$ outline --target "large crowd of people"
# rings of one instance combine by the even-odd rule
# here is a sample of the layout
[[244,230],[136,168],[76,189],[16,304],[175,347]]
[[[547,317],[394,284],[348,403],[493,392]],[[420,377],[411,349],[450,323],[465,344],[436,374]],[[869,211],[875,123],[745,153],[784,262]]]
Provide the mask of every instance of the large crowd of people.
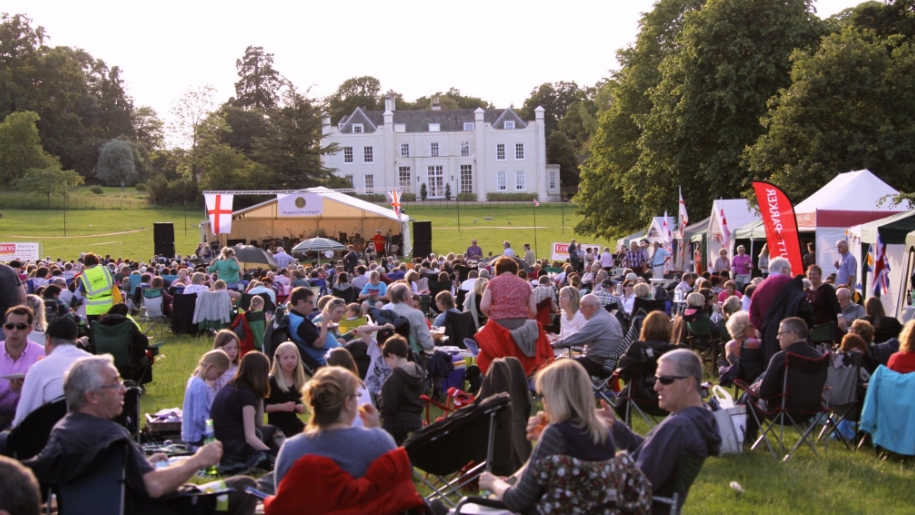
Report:
[[[181,514],[187,500],[170,497],[199,470],[218,464],[233,470],[270,472],[257,482],[242,475],[224,480],[234,491],[226,501],[229,513],[253,513],[257,499],[243,492],[248,486],[274,493],[302,456],[325,456],[356,480],[423,426],[423,396],[440,394],[432,380],[438,347],[465,344],[442,339],[459,318],[468,337],[496,326],[511,333],[513,350],[497,357],[517,358],[528,365],[542,336],[551,352],[528,370],[544,409],[529,416],[526,438],[536,443],[527,465],[509,479],[484,473],[479,484],[515,512],[535,509],[545,490],[532,465],[551,456],[563,455],[587,462],[607,461],[625,449],[656,496],[673,494],[677,460],[686,451],[702,458],[719,454],[721,439],[716,421],[702,395],[708,374],[699,351],[703,341],[721,350],[712,368],[722,383],[749,378],[747,444],[751,443],[766,412],[757,401],[781,396],[787,355],[820,358],[824,353],[858,353],[868,374],[882,365],[899,374],[915,371],[915,321],[904,325],[886,314],[878,297],[860,304],[854,289],[856,266],[845,242],[838,242],[837,274],[827,277],[808,253],[803,276],[784,258],[760,254],[757,269],[742,245],[732,257],[725,248],[707,272],[664,273],[673,256],[663,245],[634,242],[627,248],[583,248],[572,239],[565,262],[538,260],[526,243],[518,256],[506,240],[497,260],[486,261],[475,239],[464,253],[406,259],[349,249],[338,262],[304,264],[279,248],[274,254],[279,269],[244,269],[229,246],[202,262],[210,249],[203,244],[191,258],[154,256],[148,263],[87,253],[72,261],[54,260],[0,265],[0,340],[0,453],[16,457],[7,446],[9,435],[40,407],[65,397],[69,413],[55,425],[39,461],[124,440],[129,450],[125,467],[130,500],[138,509],[171,509]],[[162,454],[147,455],[118,421],[128,387],[148,380],[153,353],[138,317],[148,299],[161,299],[164,316],[178,316],[178,298],[220,291],[238,314],[215,332],[193,369],[187,369],[180,438],[192,456],[173,464]],[[619,376],[626,385],[622,393],[639,390],[667,417],[646,435],[635,434],[623,421],[620,405],[596,404],[594,386]],[[127,335],[123,355],[113,357],[96,348],[95,329],[122,325]],[[752,353],[761,353],[758,376],[747,377],[746,361]],[[18,466],[1,459],[0,466],[18,474]]]

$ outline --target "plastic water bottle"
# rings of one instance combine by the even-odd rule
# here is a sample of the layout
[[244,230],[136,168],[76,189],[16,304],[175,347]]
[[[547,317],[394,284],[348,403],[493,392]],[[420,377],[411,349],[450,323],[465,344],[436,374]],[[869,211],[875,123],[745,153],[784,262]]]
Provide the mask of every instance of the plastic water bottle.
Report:
[[[215,437],[213,421],[212,419],[207,419],[205,422],[204,441],[204,445],[217,441]],[[218,471],[215,465],[212,465],[206,469],[206,474],[210,476],[214,476],[218,475]]]

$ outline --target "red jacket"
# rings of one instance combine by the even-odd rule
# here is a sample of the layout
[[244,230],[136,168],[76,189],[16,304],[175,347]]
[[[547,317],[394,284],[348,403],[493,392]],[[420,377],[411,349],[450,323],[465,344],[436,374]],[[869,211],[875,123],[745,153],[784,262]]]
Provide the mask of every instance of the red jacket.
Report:
[[255,347],[253,334],[243,312],[239,313],[231,325],[229,329],[235,331],[240,324],[246,337],[239,342],[239,360],[247,353],[257,350]]
[[354,479],[329,458],[313,455],[306,455],[298,459],[281,481],[276,495],[265,499],[265,515],[332,515],[396,514],[411,509],[424,508],[424,502],[412,482],[412,468],[406,452],[401,446],[384,454],[372,463],[362,478]]
[[510,331],[494,321],[489,321],[474,337],[479,344],[480,352],[476,359],[481,372],[485,375],[493,359],[512,356],[518,359],[521,363],[527,376],[529,376],[535,371],[554,360],[554,354],[545,330],[540,326],[539,336],[536,345],[536,352],[534,357],[528,357],[516,345]]

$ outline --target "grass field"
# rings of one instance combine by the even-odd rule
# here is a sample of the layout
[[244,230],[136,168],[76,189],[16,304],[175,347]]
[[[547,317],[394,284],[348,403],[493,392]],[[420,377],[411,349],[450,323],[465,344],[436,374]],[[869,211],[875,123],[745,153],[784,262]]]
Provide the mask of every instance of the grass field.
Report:
[[[915,491],[911,487],[915,474],[911,463],[903,464],[896,461],[882,461],[876,458],[872,449],[868,447],[859,452],[848,451],[840,443],[832,442],[825,456],[820,444],[820,457],[816,457],[808,450],[801,449],[788,463],[776,462],[766,451],[758,450],[741,454],[708,459],[692,490],[684,511],[688,514],[762,514],[781,515],[787,513],[812,514],[890,514],[915,512]],[[171,336],[166,339],[154,369],[154,380],[141,400],[143,412],[152,412],[165,408],[181,406],[186,381],[200,356],[212,345],[209,339]],[[729,487],[732,481],[738,482],[746,492],[740,494]],[[643,424],[635,426],[643,435],[648,428]]]
[[[185,211],[181,209],[79,209],[75,210],[11,209],[4,206],[10,194],[0,194],[0,241],[39,241],[42,245],[42,254],[74,260],[82,252],[92,252],[148,261],[153,254],[152,226],[156,222],[174,222],[177,252],[181,254],[192,253],[200,239],[197,224],[205,220],[201,208],[189,208],[185,223]],[[460,211],[453,203],[447,206],[410,206],[407,211],[414,220],[429,220],[433,224],[433,252],[444,254],[451,252],[462,253],[475,237],[485,253],[501,254],[502,242],[508,239],[517,250],[525,243],[536,244],[535,254],[539,257],[549,257],[550,242],[567,242],[573,237],[585,244],[606,245],[612,242],[574,234],[572,229],[579,219],[572,206],[544,205],[536,208],[536,225],[533,207],[469,205],[461,206]]]

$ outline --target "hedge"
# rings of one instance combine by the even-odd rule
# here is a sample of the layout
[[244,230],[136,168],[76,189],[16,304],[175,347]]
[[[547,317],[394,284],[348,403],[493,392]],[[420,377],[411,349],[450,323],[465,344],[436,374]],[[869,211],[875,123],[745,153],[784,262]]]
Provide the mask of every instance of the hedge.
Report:
[[538,198],[538,193],[487,193],[487,201],[532,201]]

